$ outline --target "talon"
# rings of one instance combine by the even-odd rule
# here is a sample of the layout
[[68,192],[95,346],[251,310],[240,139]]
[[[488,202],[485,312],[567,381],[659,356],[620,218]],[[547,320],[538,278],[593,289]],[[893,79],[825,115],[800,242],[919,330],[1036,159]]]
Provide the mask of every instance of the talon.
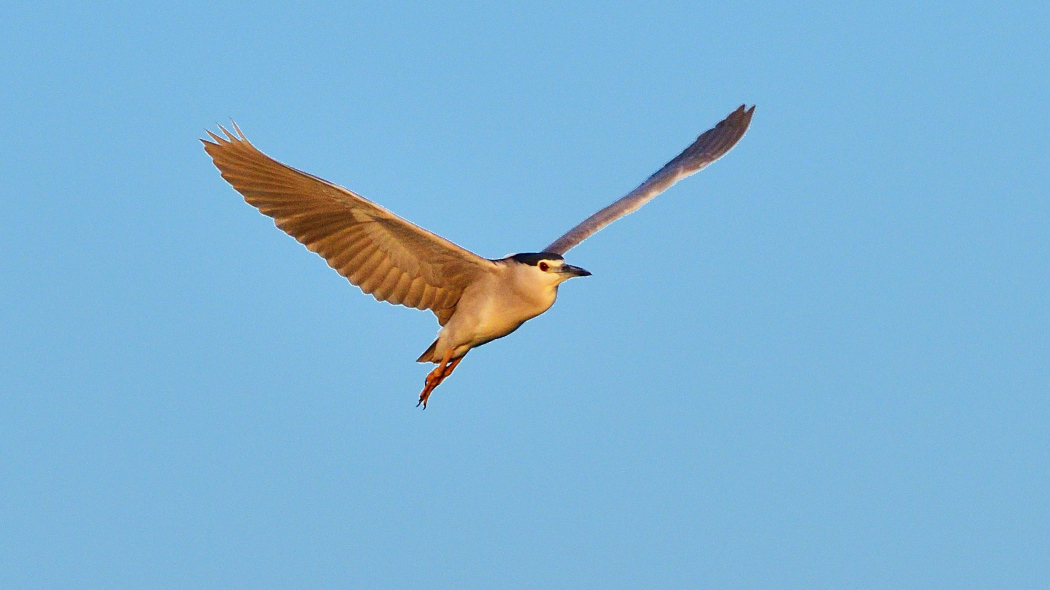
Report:
[[443,361],[426,376],[424,388],[420,395],[419,401],[416,407],[422,405],[425,410],[429,396],[435,388],[443,382],[447,377],[451,375],[456,366],[461,362],[465,355],[451,361],[451,349],[444,356]]

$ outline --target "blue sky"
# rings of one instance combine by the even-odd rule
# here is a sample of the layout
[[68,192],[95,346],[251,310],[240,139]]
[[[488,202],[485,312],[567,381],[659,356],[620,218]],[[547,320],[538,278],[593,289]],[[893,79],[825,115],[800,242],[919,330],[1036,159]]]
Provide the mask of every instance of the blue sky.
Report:
[[[1049,9],[1029,3],[638,3],[633,6],[575,3],[401,5],[375,8],[336,4],[15,3],[0,7],[0,433],[0,588],[435,588],[638,587],[811,588],[1038,587],[1050,581],[1050,220]],[[564,285],[556,306],[509,337],[474,351],[421,412],[414,405],[428,367],[413,362],[438,329],[431,314],[379,304],[362,294],[242,201],[214,170],[196,139],[233,117],[256,145],[279,160],[337,182],[484,256],[535,250],[633,187],[741,103],[758,104],[751,131],[729,156],[571,251],[567,259],[595,273]]]

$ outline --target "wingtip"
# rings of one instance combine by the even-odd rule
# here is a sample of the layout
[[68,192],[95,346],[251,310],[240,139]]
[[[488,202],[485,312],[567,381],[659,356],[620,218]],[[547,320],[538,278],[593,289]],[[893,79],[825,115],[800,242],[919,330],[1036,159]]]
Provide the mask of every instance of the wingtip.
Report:
[[210,137],[212,141],[201,139],[202,143],[213,145],[217,145],[224,141],[223,139],[209,129],[205,129],[206,134]]
[[237,140],[235,136],[221,124],[216,124],[221,131],[226,137],[224,141],[232,141]]
[[235,121],[230,117],[230,123],[235,131],[240,140],[247,141],[243,133]]
[[202,138],[199,139],[205,147],[225,144],[233,142],[242,142],[249,143],[243,132],[234,120],[230,118],[230,125],[234,131],[232,132],[222,125],[217,123],[215,124],[225,137],[205,128],[205,133],[211,138],[210,140]]
[[724,120],[720,122],[717,126],[727,125],[734,126],[742,125],[745,129],[749,126],[755,107],[755,105],[748,109],[746,103],[741,105],[727,116]]
[[758,105],[752,105],[751,108],[744,111],[745,121],[747,125],[749,125],[756,107]]

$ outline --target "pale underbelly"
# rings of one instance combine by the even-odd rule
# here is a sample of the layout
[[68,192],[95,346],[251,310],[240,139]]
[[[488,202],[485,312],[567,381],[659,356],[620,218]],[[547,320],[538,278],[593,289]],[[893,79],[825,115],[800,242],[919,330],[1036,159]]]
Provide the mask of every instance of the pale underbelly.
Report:
[[510,308],[493,306],[484,306],[470,318],[463,317],[464,322],[463,329],[453,329],[459,333],[452,336],[456,342],[456,354],[463,353],[470,348],[477,347],[510,334],[519,328],[522,324],[546,311],[551,305],[516,306]]

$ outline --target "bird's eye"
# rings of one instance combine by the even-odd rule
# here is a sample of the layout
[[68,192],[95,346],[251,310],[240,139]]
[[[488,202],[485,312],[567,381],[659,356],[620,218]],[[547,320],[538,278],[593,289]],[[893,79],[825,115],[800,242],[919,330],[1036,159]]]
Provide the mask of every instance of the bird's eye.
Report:
[[541,271],[546,272],[550,269],[548,263],[544,262],[539,262],[538,266]]

